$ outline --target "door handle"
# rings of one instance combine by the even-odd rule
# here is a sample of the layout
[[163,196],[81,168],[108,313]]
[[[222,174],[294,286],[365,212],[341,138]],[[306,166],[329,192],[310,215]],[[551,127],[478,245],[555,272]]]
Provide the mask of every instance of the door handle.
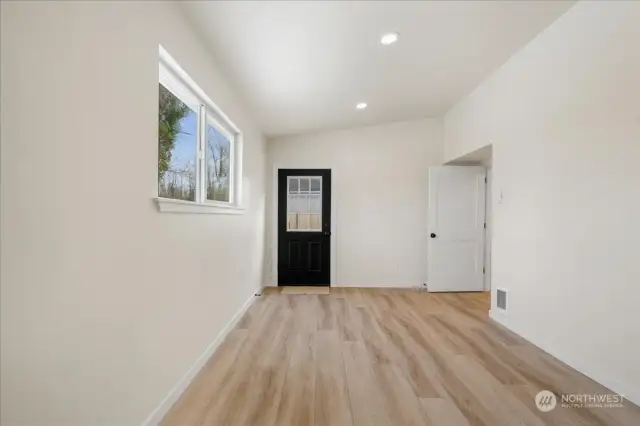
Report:
[[435,233],[431,233],[430,236],[432,238],[436,238],[436,234]]
[[326,236],[330,236],[331,234],[331,232],[329,231],[324,231],[324,235]]

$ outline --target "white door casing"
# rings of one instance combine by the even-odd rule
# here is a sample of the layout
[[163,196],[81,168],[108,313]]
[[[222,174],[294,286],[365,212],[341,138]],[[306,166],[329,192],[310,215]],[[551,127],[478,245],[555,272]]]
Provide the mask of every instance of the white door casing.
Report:
[[484,167],[476,166],[441,166],[429,168],[429,209],[428,280],[427,285],[430,292],[483,291],[484,287],[485,211],[485,185],[486,171]]

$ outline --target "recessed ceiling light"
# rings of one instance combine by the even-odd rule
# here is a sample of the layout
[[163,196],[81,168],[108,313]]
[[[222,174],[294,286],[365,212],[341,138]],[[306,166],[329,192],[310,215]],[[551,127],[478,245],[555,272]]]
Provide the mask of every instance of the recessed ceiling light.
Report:
[[395,32],[391,33],[388,33],[383,35],[380,40],[380,43],[384,45],[389,45],[394,43],[398,40],[399,36],[399,33]]
[[367,108],[368,104],[364,102],[361,102],[357,104],[356,107],[358,110],[362,110],[366,108]]

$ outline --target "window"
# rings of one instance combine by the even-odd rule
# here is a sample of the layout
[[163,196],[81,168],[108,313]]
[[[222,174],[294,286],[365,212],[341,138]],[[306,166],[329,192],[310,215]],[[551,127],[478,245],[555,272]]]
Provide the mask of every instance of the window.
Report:
[[310,232],[320,232],[322,221],[322,177],[296,177],[289,176],[288,181],[287,204],[287,232],[297,232],[301,231]]
[[158,204],[161,211],[178,212],[227,213],[236,213],[240,211],[241,163],[241,133],[186,73],[181,69],[164,49],[160,46],[158,124]]

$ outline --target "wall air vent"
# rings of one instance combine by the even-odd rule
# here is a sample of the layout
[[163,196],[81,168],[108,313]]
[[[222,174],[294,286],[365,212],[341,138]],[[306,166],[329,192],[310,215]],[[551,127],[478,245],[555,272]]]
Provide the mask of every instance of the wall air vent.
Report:
[[496,293],[497,297],[497,300],[496,304],[497,308],[504,310],[508,309],[507,308],[507,294],[506,290],[502,289],[497,289]]

